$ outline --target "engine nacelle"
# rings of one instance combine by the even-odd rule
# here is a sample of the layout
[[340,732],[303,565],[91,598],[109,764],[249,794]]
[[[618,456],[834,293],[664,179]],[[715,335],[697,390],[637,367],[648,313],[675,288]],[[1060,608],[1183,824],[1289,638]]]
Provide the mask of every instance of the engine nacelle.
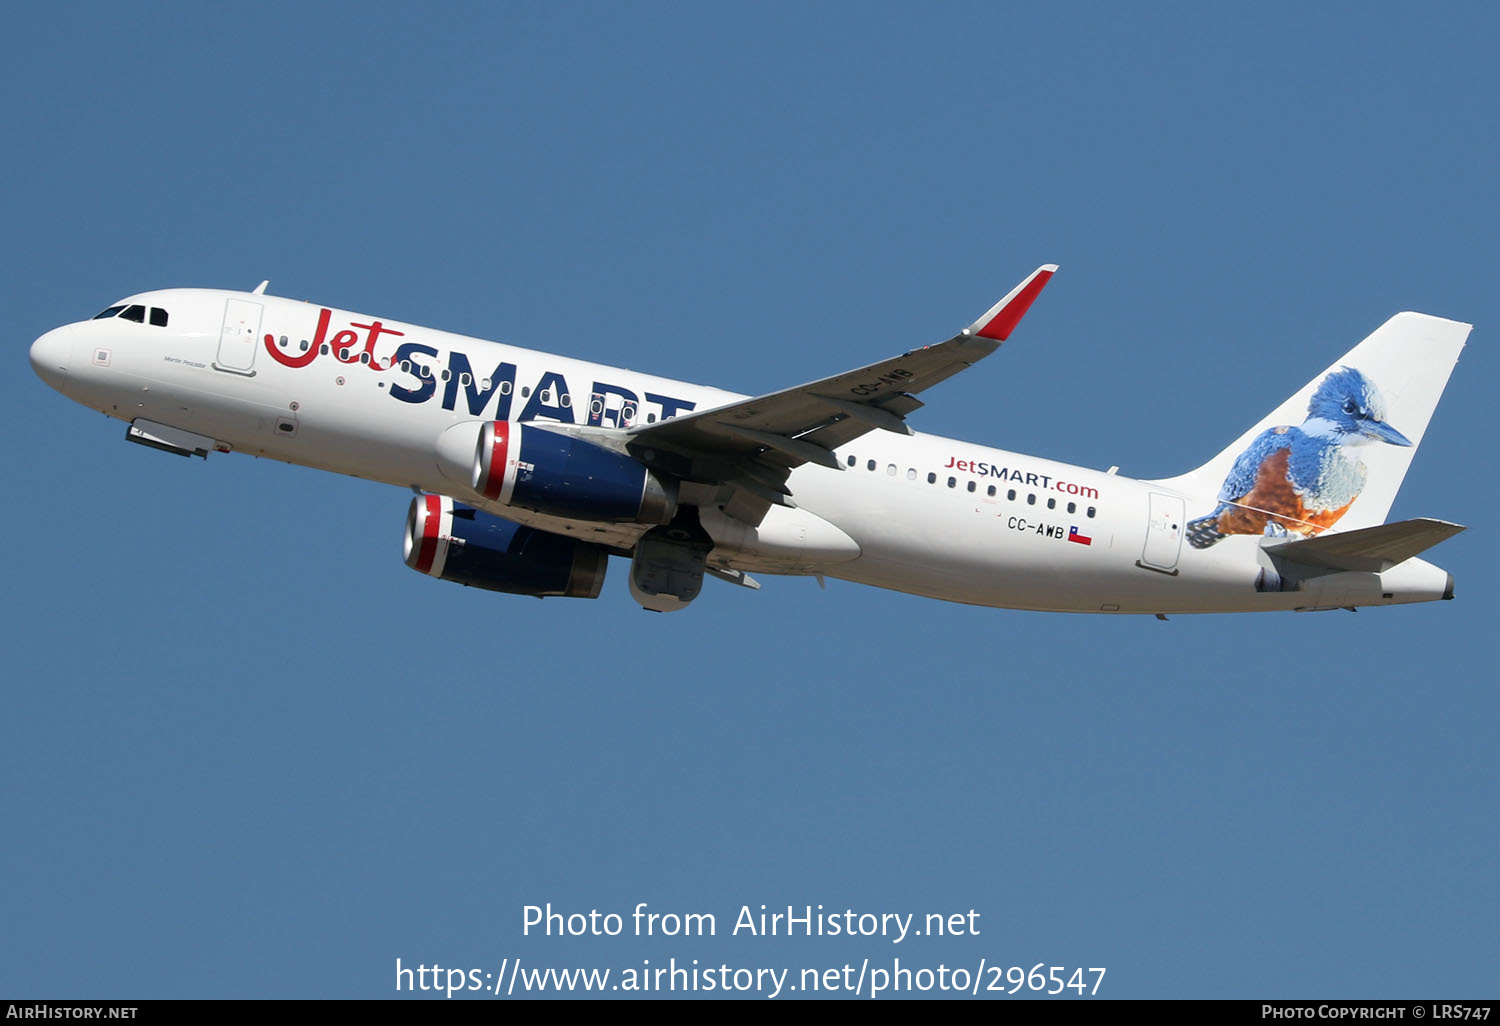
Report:
[[407,565],[422,573],[468,586],[506,593],[535,596],[598,597],[607,570],[608,552],[601,546],[527,527],[455,502],[444,495],[415,496],[410,506],[405,527],[404,556]]
[[671,522],[677,507],[677,481],[660,477],[634,459],[580,439],[525,425],[496,420],[482,426],[475,451],[471,486],[490,500],[550,515],[585,520],[659,525]]

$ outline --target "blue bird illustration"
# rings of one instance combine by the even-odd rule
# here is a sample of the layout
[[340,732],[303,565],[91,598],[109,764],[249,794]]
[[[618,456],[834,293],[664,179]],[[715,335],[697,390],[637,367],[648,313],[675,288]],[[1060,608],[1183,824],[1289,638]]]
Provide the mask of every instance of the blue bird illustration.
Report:
[[1230,534],[1314,534],[1332,525],[1345,513],[1365,487],[1366,465],[1348,450],[1356,445],[1377,442],[1410,447],[1411,441],[1384,421],[1384,402],[1378,389],[1359,370],[1343,367],[1325,376],[1310,400],[1307,418],[1300,426],[1277,426],[1260,433],[1236,459],[1218,494],[1218,505],[1211,513],[1188,522],[1188,538],[1192,546],[1205,549]]

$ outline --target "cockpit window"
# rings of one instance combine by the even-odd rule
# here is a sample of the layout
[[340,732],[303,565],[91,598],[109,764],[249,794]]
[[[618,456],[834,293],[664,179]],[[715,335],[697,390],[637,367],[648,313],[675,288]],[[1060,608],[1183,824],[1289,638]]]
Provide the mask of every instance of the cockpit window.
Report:
[[108,308],[96,315],[93,319],[105,319],[115,317],[124,309],[124,305],[116,305]]
[[161,308],[151,308],[149,316],[150,324],[154,326],[167,326],[168,322],[168,315],[167,311]]
[[145,305],[136,304],[128,307],[120,315],[121,318],[139,323],[144,323],[145,317]]

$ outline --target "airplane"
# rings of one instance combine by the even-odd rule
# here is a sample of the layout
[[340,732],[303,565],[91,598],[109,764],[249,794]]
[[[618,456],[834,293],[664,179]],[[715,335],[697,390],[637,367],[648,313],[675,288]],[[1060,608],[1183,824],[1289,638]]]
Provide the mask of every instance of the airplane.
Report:
[[907,421],[923,404],[918,395],[985,358],[1007,341],[1058,268],[1039,267],[972,324],[948,340],[783,391],[750,396],[266,294],[267,281],[250,292],[184,288],[138,293],[112,304],[95,317],[46,332],[29,347],[34,372],[65,397],[127,423],[126,440],[182,456],[240,452],[411,488],[402,555],[417,572],[472,587],[527,596],[599,597],[611,556],[629,559],[628,591],[648,611],[676,612],[697,599],[706,576],[758,590],[755,573],[839,579],[953,602],[1029,610],[1153,614],[1354,608],[1453,598],[1453,576],[1417,555],[1464,528],[1429,517],[1385,524],[1386,516],[1472,326],[1419,313],[1398,313],[1206,463],[1174,478],[1142,480],[914,431]]

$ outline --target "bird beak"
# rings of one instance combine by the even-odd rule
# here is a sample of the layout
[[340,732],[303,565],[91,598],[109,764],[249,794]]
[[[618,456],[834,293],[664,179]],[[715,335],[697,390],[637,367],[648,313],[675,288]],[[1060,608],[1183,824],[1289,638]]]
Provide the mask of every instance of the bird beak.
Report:
[[1411,441],[1399,431],[1382,421],[1366,420],[1361,423],[1361,433],[1378,440],[1399,446],[1408,447],[1412,445]]

